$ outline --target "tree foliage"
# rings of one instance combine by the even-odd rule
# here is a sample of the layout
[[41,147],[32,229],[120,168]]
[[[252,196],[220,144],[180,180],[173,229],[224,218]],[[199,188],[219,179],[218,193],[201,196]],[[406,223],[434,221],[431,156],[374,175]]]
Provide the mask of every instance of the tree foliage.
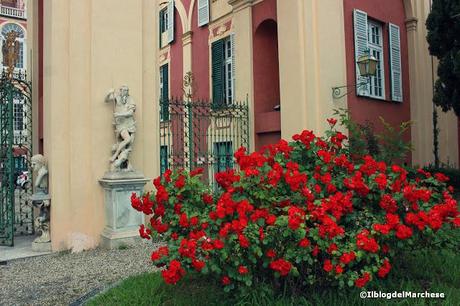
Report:
[[435,84],[435,91],[433,100],[436,105],[441,107],[444,112],[454,110],[457,116],[460,116],[460,0],[433,0],[431,13],[428,17],[426,24],[428,32],[427,38],[430,54],[438,58],[439,62],[438,71],[438,79]]

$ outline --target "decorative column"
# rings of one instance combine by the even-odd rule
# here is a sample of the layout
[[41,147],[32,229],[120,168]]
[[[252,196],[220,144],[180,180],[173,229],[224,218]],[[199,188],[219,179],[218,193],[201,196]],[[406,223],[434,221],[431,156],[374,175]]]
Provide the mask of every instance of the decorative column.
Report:
[[228,4],[233,7],[233,15],[232,24],[235,42],[235,70],[236,74],[235,79],[235,99],[238,101],[243,101],[249,98],[249,126],[250,148],[254,148],[254,111],[253,68],[253,40],[252,17],[252,6],[255,0],[228,0]]

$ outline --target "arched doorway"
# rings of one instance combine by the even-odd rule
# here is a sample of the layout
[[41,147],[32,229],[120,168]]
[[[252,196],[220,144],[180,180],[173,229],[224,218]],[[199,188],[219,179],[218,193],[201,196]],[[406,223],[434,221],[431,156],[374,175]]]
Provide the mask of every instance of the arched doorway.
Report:
[[267,19],[260,23],[254,34],[253,51],[254,95],[255,136],[255,145],[257,150],[265,145],[275,143],[281,138],[281,118],[280,113],[281,109],[280,100],[279,69],[278,44],[277,23],[273,19]]

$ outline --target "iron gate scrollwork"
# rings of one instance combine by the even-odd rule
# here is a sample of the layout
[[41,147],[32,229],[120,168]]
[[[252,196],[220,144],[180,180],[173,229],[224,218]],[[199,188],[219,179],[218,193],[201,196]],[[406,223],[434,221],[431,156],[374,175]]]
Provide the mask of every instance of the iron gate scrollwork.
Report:
[[185,99],[160,100],[160,168],[162,173],[167,169],[179,169],[192,170],[199,167],[204,169],[203,179],[214,185],[214,174],[235,166],[233,155],[238,148],[243,146],[249,149],[249,126],[248,105],[247,101],[234,103],[227,105],[215,105],[209,101],[194,101],[186,95]]
[[13,71],[8,68],[3,70],[0,82],[0,245],[14,246],[14,235],[25,235],[34,233],[33,207],[29,199],[32,192],[32,173],[30,167],[30,161],[32,150],[32,119],[31,84],[27,80],[26,74],[20,71]]

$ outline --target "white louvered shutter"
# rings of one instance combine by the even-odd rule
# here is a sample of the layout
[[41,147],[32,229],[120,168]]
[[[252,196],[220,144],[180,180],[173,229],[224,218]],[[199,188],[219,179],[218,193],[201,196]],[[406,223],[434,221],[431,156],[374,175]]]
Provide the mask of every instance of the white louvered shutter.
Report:
[[389,38],[390,60],[391,79],[391,83],[392,101],[403,102],[402,83],[402,76],[401,57],[400,34],[400,28],[396,25],[389,23]]
[[203,26],[209,23],[209,0],[198,0],[198,26]]
[[235,57],[236,59],[235,52],[235,35],[233,34],[230,35],[231,47],[232,65],[232,96],[233,102],[236,102],[235,95],[235,90],[236,76]]
[[168,16],[167,35],[168,44],[174,41],[174,0],[170,0],[168,4],[167,10]]
[[[355,64],[359,57],[365,53],[368,49],[368,30],[367,13],[359,10],[354,10],[354,29],[355,51]],[[369,95],[369,83],[365,86],[357,86],[357,95],[365,96]],[[358,66],[356,63],[356,85],[367,81],[367,77],[361,77]]]

